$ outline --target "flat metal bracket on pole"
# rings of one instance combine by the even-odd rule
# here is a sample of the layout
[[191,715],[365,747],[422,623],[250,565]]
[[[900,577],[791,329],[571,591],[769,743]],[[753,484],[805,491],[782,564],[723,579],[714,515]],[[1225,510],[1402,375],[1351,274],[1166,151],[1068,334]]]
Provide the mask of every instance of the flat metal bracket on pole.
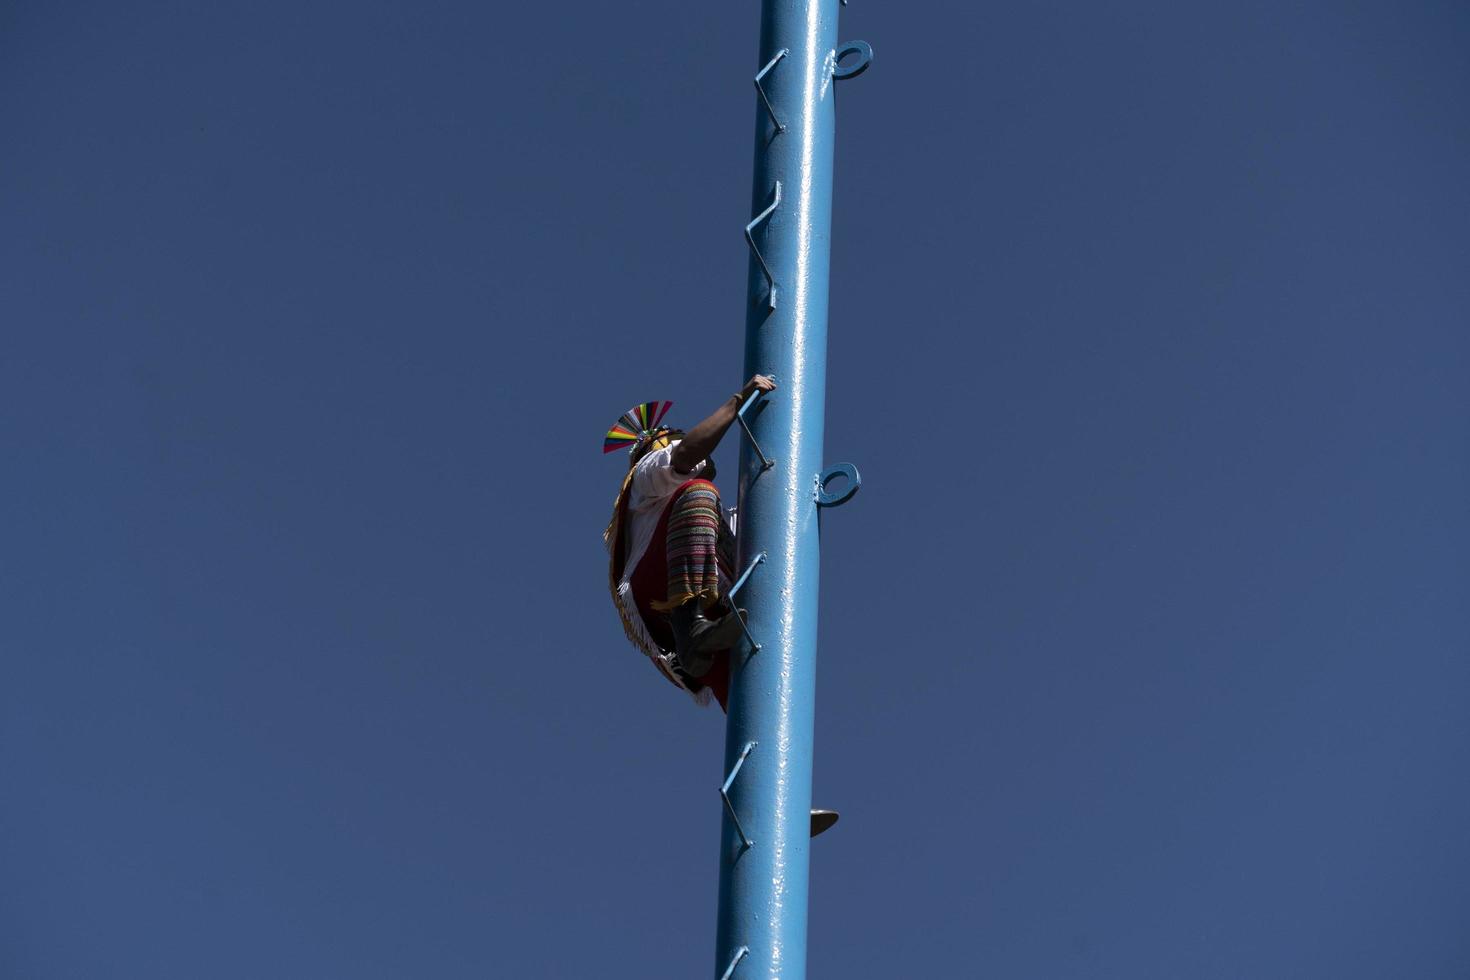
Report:
[[[861,477],[856,467],[849,463],[839,463],[825,469],[817,478],[815,490],[815,500],[819,507],[839,506],[852,498],[861,487]],[[828,490],[829,484],[840,478],[845,478],[847,482],[834,493]]]
[[753,843],[745,833],[728,795],[729,790],[747,758],[757,745],[756,741],[750,741],[744,747],[731,771],[725,780],[720,790],[720,796],[740,838],[745,848],[751,847]]
[[[865,41],[855,40],[837,47],[830,57],[831,73],[834,80],[844,80],[854,78],[863,73],[869,66],[873,57],[872,47]],[[843,59],[854,54],[858,56],[857,60],[842,65]]]
[[750,248],[761,268],[768,285],[767,310],[772,311],[776,310],[777,292],[775,278],[755,242],[753,235],[754,228],[772,214],[781,202],[782,186],[780,180],[774,182],[774,197],[770,205],[753,218],[745,227],[745,237]]

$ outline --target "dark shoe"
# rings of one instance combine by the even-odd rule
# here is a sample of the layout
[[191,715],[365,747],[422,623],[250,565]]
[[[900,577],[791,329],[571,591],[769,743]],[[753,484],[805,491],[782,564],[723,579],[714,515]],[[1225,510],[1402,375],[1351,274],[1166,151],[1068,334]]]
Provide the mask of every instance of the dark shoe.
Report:
[[670,621],[675,640],[675,652],[680,665],[694,679],[704,676],[712,668],[714,652],[731,648],[741,633],[740,623],[735,614],[728,613],[715,619],[708,618],[696,597],[670,611]]
[[813,809],[810,813],[810,836],[815,837],[832,827],[839,820],[839,812],[831,810]]

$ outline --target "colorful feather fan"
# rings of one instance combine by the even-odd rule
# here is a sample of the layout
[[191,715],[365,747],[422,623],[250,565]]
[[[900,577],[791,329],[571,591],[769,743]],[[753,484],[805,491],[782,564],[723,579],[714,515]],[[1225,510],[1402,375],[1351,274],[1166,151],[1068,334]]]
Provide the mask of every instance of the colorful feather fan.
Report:
[[606,434],[604,441],[604,453],[632,447],[640,438],[656,429],[673,404],[669,401],[654,401],[636,405],[621,417]]

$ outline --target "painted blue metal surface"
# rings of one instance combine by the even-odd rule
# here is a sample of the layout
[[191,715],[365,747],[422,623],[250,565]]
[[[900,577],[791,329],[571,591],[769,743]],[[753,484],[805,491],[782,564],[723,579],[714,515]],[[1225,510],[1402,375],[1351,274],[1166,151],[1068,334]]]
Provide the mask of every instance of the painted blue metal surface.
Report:
[[[743,576],[739,605],[747,608],[748,640],[734,653],[727,723],[718,934],[714,975],[732,980],[805,978],[818,581],[818,492],[826,479],[822,458],[836,80],[862,72],[872,55],[865,43],[836,44],[839,0],[763,0],[756,111],[756,148],[749,242],[748,304],[744,375],[774,375],[781,384],[742,422],[739,528],[740,566],[755,571],[755,556],[766,556],[757,573]],[[856,470],[841,493],[849,496],[856,486]]]

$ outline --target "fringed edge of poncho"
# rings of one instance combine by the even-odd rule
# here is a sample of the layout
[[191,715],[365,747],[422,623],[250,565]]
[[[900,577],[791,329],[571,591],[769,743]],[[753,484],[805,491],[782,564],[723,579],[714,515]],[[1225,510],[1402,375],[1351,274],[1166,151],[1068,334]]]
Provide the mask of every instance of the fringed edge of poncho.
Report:
[[630,468],[615,502],[611,519],[603,534],[604,542],[609,554],[609,585],[612,599],[627,638],[634,647],[648,658],[667,680],[690,695],[700,706],[708,706],[712,693],[709,687],[702,685],[698,691],[690,689],[673,670],[674,654],[663,650],[653,639],[631,593],[631,582],[620,582],[614,564],[616,546],[620,532],[622,506],[632,483],[633,472]]

